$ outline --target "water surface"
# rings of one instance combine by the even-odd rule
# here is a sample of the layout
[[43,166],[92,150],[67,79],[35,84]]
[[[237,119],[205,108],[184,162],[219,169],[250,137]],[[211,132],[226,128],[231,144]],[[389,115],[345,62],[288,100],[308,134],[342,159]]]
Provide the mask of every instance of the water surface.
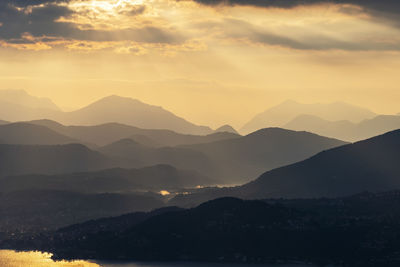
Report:
[[263,266],[274,267],[303,267],[299,265],[261,265],[239,264],[221,264],[199,263],[148,263],[132,262],[128,263],[114,262],[105,262],[75,261],[68,262],[66,261],[60,261],[54,262],[51,258],[51,254],[39,252],[17,252],[9,250],[0,250],[0,267],[71,267],[259,267]]

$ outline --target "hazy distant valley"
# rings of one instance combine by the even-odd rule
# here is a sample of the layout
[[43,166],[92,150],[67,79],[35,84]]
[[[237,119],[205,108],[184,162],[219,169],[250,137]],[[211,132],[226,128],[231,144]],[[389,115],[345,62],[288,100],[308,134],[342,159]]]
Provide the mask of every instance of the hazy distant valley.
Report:
[[[392,213],[386,205],[397,207],[400,187],[400,115],[378,115],[366,109],[342,103],[304,105],[293,101],[287,101],[256,116],[239,131],[228,125],[224,125],[214,130],[206,126],[198,126],[161,108],[145,104],[137,100],[115,96],[107,97],[76,111],[63,112],[49,100],[31,96],[22,91],[0,91],[0,193],[0,244],[2,248],[51,251],[61,258],[148,260],[174,260],[238,262],[289,262],[293,261],[319,263],[366,263],[365,255],[372,251],[379,258],[393,259],[398,246],[386,238],[387,233],[379,231],[376,238],[371,237],[374,227],[388,227],[394,233],[400,233],[390,218],[397,220],[398,214]],[[338,245],[350,239],[354,241],[347,249],[361,248],[353,260]],[[338,252],[332,256],[322,240],[331,238],[337,234],[330,244]],[[304,249],[301,253],[289,244],[307,240],[301,243]],[[313,250],[312,241],[321,246],[320,255]],[[194,240],[200,240],[194,248],[187,245]],[[358,227],[364,227],[361,232],[352,232]],[[383,242],[379,248],[375,246],[375,242]],[[277,241],[286,236],[285,242]],[[171,248],[163,247],[167,242]]]

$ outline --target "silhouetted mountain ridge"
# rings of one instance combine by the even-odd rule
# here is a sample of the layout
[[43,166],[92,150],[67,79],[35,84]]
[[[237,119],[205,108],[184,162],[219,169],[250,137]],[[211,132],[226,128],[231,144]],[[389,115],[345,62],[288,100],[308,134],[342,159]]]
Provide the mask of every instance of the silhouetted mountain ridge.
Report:
[[338,146],[345,144],[345,142],[320,136],[306,132],[299,132],[276,128],[263,129],[242,137],[238,138],[207,143],[184,146],[182,146],[202,153],[212,160],[220,170],[218,177],[227,177],[223,180],[240,182],[248,181],[268,170],[269,170],[305,159],[323,150]]
[[177,116],[161,107],[149,105],[135,99],[113,95],[101,99],[81,109],[71,112],[65,113],[63,119],[56,120],[66,124],[83,125],[95,125],[115,122],[147,129],[167,129],[182,133],[203,135],[212,133],[212,130],[208,127],[195,125]]
[[38,109],[53,110],[58,111],[61,109],[56,105],[48,98],[40,97],[36,97],[29,94],[26,91],[22,90],[0,90],[0,101],[20,105],[29,108],[34,109]]
[[14,145],[0,144],[0,176],[27,174],[55,174],[77,172],[105,169],[115,165],[111,160],[99,153],[91,150],[80,144],[54,145]]
[[242,127],[241,132],[246,133],[252,132],[267,127],[282,127],[295,118],[300,115],[313,115],[331,121],[348,120],[352,122],[359,122],[365,119],[376,117],[376,114],[364,108],[355,106],[342,102],[337,102],[326,104],[317,103],[315,104],[303,104],[292,100],[288,100],[257,115]]
[[0,125],[0,137],[1,143],[6,144],[36,145],[49,145],[62,144],[77,143],[77,140],[62,135],[54,131],[43,126],[26,123],[13,123],[9,124]]
[[70,112],[63,112],[49,100],[40,98],[33,97],[22,91],[15,90],[5,91],[0,90],[0,118],[9,121],[25,121],[47,119],[54,120],[64,124],[73,125],[95,125],[109,123],[119,123],[138,127],[146,129],[167,129],[186,134],[191,134],[204,135],[214,133],[210,127],[196,125],[160,107],[146,104],[138,100],[114,95],[103,98],[83,108]]
[[353,141],[358,141],[376,136],[392,130],[400,129],[400,116],[392,115],[380,115],[373,118],[364,120],[359,123],[354,123],[347,121],[328,121],[312,115],[300,115],[284,126],[284,128],[295,130],[305,130],[326,136],[338,138],[342,140]]
[[85,193],[98,193],[148,191],[157,192],[163,190],[170,190],[175,191],[179,189],[215,184],[211,179],[193,171],[185,170],[178,170],[172,166],[164,165],[158,165],[137,169],[127,169],[117,168],[90,172],[70,173],[54,175],[32,175],[11,176],[0,178],[0,192],[7,192],[29,190],[62,190]]
[[149,213],[135,213],[113,218],[107,218],[75,225],[50,233],[19,238],[3,243],[3,247],[18,249],[31,249],[47,251],[55,254],[57,259],[92,259],[150,261],[198,261],[231,263],[235,262],[276,264],[293,263],[297,264],[304,263],[322,266],[395,266],[399,264],[398,253],[400,246],[397,238],[400,233],[398,225],[400,218],[400,192],[396,191],[382,194],[363,193],[354,196],[334,199],[306,199],[294,200],[274,199],[245,201],[233,198],[223,198],[210,201],[191,209],[183,210],[169,208]]
[[366,191],[375,192],[380,192],[400,189],[400,166],[398,162],[400,155],[400,129],[370,139],[326,150],[306,160],[266,172],[257,179],[244,185],[230,188],[208,188],[199,190],[190,195],[180,195],[171,201],[171,205],[192,206],[211,199],[226,196],[234,196],[249,199],[272,198],[305,198],[346,196]]
[[105,155],[118,161],[120,166],[140,167],[161,164],[171,165],[180,169],[188,169],[203,173],[211,177],[215,177],[217,167],[215,163],[202,153],[195,150],[182,147],[163,147],[159,148],[149,147],[138,143],[130,139],[123,139],[100,148],[97,150]]
[[0,194],[0,209],[2,213],[0,217],[0,232],[10,233],[39,232],[53,230],[73,224],[84,222],[88,220],[112,216],[117,216],[121,214],[138,211],[147,211],[165,206],[160,195],[145,193],[111,193],[87,194],[62,190],[25,190],[23,191],[8,192]]
[[215,130],[216,133],[221,132],[227,132],[237,134],[239,133],[231,126],[229,125],[224,125],[220,127]]
[[110,123],[92,126],[65,126],[52,120],[38,120],[27,122],[29,123],[41,125],[49,128],[59,133],[81,141],[87,143],[93,143],[99,146],[103,146],[126,138],[135,140],[140,143],[157,147],[168,146],[173,146],[187,144],[203,143],[220,140],[239,137],[240,136],[230,133],[216,133],[204,136],[200,135],[189,135],[177,133],[173,131],[166,130],[143,129],[132,126],[116,123]]

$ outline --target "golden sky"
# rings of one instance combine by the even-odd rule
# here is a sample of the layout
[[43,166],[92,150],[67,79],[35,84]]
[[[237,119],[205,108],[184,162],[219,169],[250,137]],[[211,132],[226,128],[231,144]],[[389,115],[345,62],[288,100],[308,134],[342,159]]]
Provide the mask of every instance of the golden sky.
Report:
[[18,1],[4,0],[0,5],[0,89],[24,89],[34,95],[50,97],[59,106],[69,109],[81,107],[106,95],[115,94],[136,98],[150,104],[159,105],[193,122],[214,127],[227,123],[239,127],[257,113],[289,98],[305,103],[343,101],[367,107],[378,113],[400,113],[400,33],[399,4],[390,0],[381,0],[377,6],[368,0],[339,0],[335,1],[309,0],[310,5],[290,4],[268,4],[270,0],[231,0],[215,6],[216,0],[50,0]]

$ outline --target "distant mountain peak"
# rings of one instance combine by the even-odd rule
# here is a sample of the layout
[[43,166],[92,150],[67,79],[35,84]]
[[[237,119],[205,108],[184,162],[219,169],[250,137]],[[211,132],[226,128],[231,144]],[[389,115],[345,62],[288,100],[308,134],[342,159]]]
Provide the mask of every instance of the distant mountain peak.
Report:
[[127,105],[125,104],[132,105],[130,104],[139,105],[144,105],[154,107],[156,106],[149,105],[137,99],[115,95],[109,95],[98,100],[89,105],[89,106],[105,104],[120,104]]
[[252,132],[258,129],[269,127],[282,127],[300,115],[313,115],[329,121],[338,121],[347,120],[356,123],[360,122],[366,119],[370,119],[376,116],[376,114],[368,109],[342,102],[339,101],[331,103],[316,103],[306,104],[297,102],[293,100],[287,100],[282,103],[268,109],[258,114],[251,120],[242,127],[241,132],[248,133]]
[[27,107],[31,108],[40,109],[47,109],[51,110],[60,111],[60,108],[52,102],[49,98],[32,96],[24,90],[19,89],[15,90],[11,89],[8,89],[4,90],[0,90],[0,101],[2,101]]
[[67,113],[64,122],[72,123],[80,125],[91,125],[102,124],[111,122],[115,122],[138,127],[144,129],[165,129],[174,131],[180,133],[202,135],[209,134],[213,131],[208,127],[196,125],[186,120],[159,106],[147,104],[139,100],[127,97],[123,97],[116,95],[110,95],[99,100],[87,106],[75,111]]
[[237,134],[239,133],[231,126],[227,124],[225,125],[224,125],[220,127],[215,130],[216,133],[223,132],[225,132]]

